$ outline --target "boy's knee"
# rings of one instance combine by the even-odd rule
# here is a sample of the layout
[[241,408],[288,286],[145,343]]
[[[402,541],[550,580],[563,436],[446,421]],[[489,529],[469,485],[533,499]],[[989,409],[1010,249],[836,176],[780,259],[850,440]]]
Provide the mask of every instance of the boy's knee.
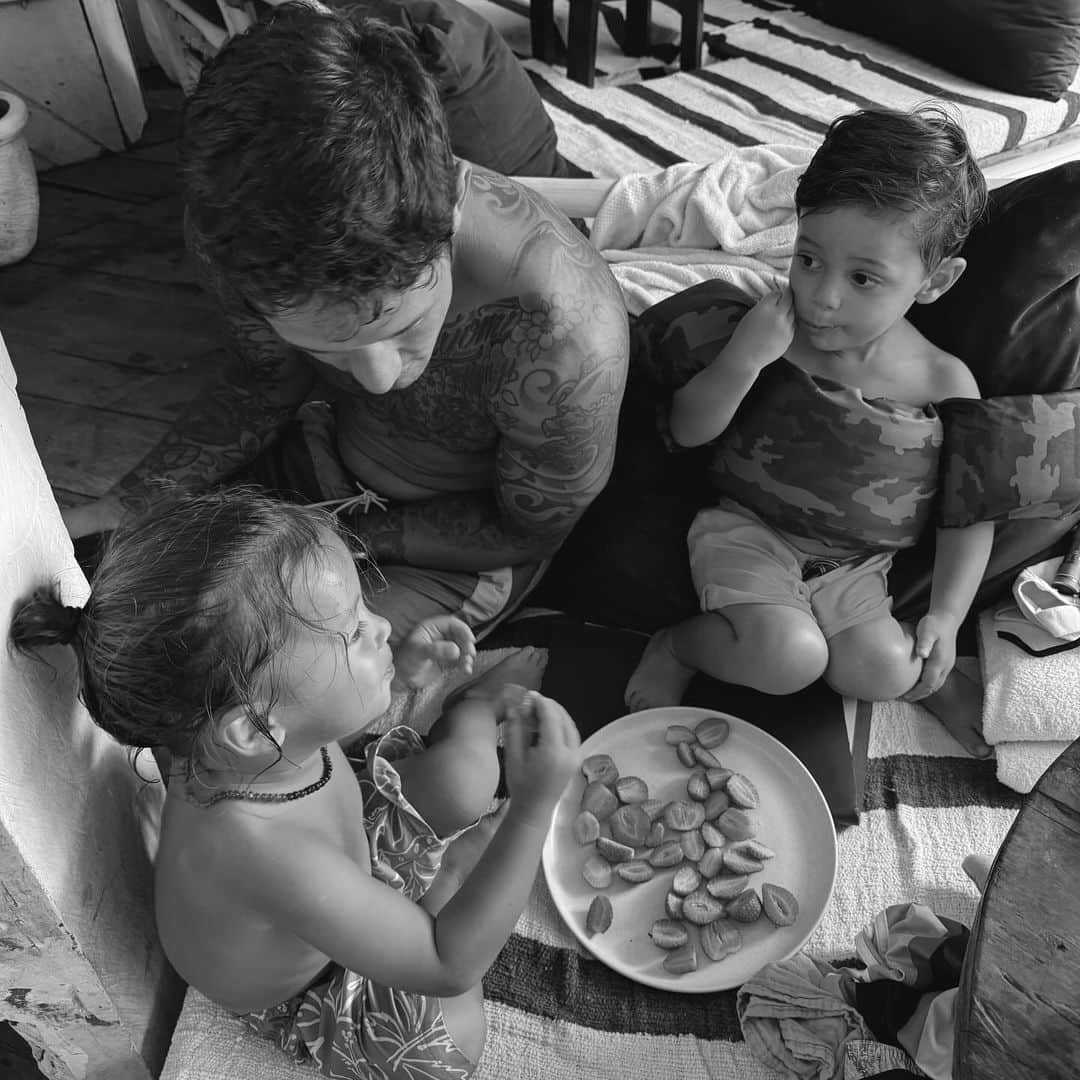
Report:
[[918,676],[912,657],[910,642],[900,636],[870,641],[848,640],[840,642],[844,635],[838,635],[837,644],[830,649],[829,663],[825,675],[826,681],[838,693],[868,701],[884,701],[898,699],[911,688]]
[[763,663],[769,672],[767,687],[762,687],[766,692],[777,695],[788,695],[796,693],[813,684],[824,674],[828,663],[828,645],[815,626],[801,620],[788,626],[781,632],[773,632],[762,653]]

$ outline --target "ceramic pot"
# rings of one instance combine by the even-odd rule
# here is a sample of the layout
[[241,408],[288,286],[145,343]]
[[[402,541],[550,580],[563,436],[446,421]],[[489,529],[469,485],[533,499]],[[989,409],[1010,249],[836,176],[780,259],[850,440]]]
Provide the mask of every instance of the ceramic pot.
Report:
[[14,94],[0,91],[0,265],[10,264],[24,258],[36,244],[39,215],[39,194],[36,172],[31,152],[27,143],[24,130],[28,119],[28,112],[25,102]]

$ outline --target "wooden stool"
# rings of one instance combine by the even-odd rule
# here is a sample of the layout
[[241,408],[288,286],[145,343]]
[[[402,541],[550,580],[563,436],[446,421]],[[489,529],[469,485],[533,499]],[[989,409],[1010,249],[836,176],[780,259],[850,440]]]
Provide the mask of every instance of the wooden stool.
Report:
[[[594,85],[600,0],[570,0],[567,52],[567,77],[588,87]],[[680,65],[683,70],[693,70],[699,67],[703,40],[703,0],[661,0],[681,13],[680,50]],[[554,0],[530,0],[530,25],[532,56],[546,64],[557,63],[557,37],[553,12]],[[624,52],[631,56],[647,55],[649,46],[652,0],[626,0],[626,36]]]
[[1080,894],[1080,738],[1047,770],[1023,805],[992,866],[968,944],[956,1007],[954,1075],[958,1080],[1046,1080],[1076,1076],[1080,1054]]

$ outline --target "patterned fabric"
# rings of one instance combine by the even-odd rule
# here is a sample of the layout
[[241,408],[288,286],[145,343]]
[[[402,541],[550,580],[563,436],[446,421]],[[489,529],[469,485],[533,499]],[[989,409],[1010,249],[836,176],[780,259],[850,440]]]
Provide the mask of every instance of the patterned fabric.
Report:
[[[438,999],[385,987],[338,965],[331,965],[304,992],[276,1006],[241,1018],[259,1035],[273,1040],[299,1063],[312,1063],[330,1080],[465,1080],[476,1067],[456,1046],[445,1024]],[[365,760],[353,759],[365,800],[365,829],[370,843],[373,876],[417,901],[427,890],[438,871],[445,848],[466,829],[446,838],[438,838],[402,794],[400,777],[391,762],[421,751],[424,745],[420,736],[409,728],[397,726],[369,746]]]
[[957,399],[944,402],[939,406],[944,426],[940,523],[947,527],[961,527],[978,521],[1040,518],[1057,519],[1080,508],[1080,436],[1076,433],[1080,416],[1080,399],[1074,390],[1048,394],[1002,397],[978,400]]
[[795,537],[812,539],[838,551],[894,550],[914,545],[931,519],[942,439],[941,422],[934,408],[920,409],[881,398],[866,400],[859,390],[808,374],[782,358],[764,370],[717,443],[712,473],[717,492],[743,504],[774,527]]

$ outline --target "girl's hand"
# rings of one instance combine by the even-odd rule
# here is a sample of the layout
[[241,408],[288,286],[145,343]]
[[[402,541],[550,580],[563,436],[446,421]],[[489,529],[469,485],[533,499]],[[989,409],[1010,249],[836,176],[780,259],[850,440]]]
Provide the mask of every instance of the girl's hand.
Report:
[[517,709],[504,723],[505,773],[512,811],[525,815],[530,822],[546,831],[550,824],[551,812],[573,774],[580,764],[580,736],[572,719],[561,705],[535,691],[528,691],[526,708]]
[[748,364],[762,369],[780,358],[789,348],[795,334],[795,319],[793,298],[790,286],[786,286],[782,289],[769,292],[742,318],[736,327],[725,351],[732,350]]
[[457,669],[468,675],[472,673],[476,655],[476,641],[471,629],[462,619],[449,615],[439,615],[425,619],[416,625],[398,647],[394,656],[397,681],[410,688],[418,688],[428,685],[442,672]]
[[924,661],[919,681],[902,698],[913,703],[939,690],[955,663],[957,626],[955,621],[947,616],[929,613],[920,620],[916,628],[915,643],[915,654]]

